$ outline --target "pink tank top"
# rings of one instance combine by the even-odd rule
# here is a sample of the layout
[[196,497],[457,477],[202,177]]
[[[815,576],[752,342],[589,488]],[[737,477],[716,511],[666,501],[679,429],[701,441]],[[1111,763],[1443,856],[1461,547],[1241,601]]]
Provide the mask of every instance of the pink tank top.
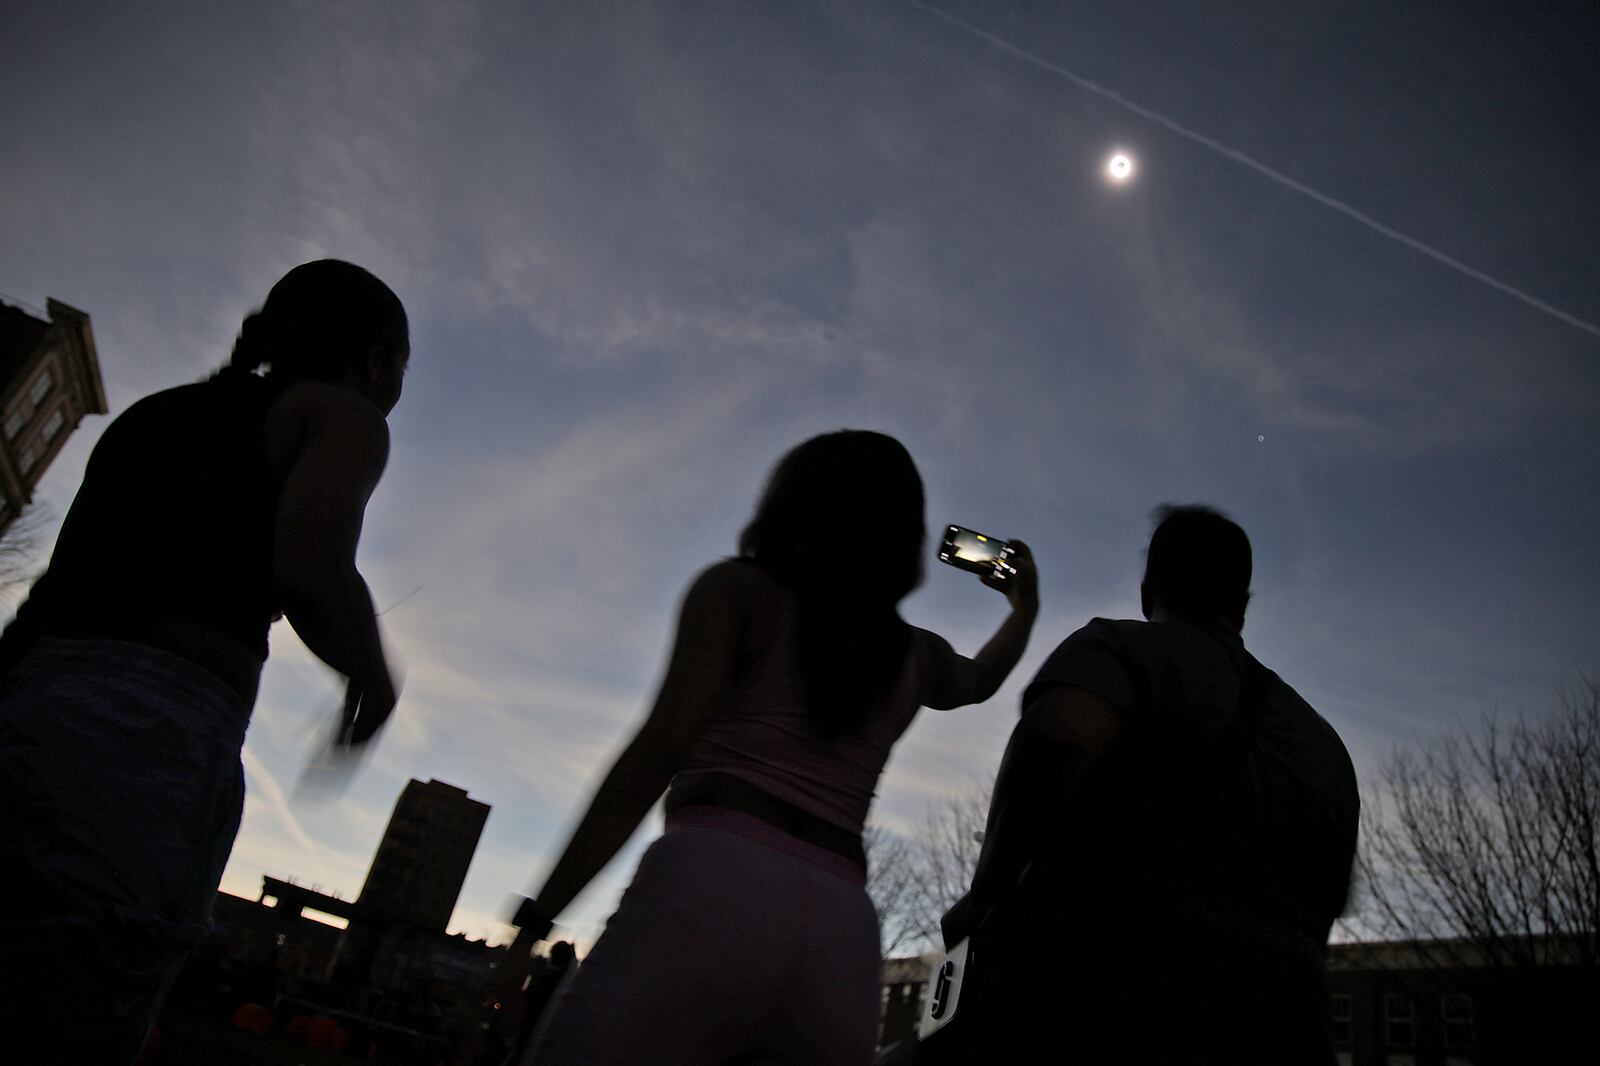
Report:
[[830,741],[819,736],[810,725],[797,657],[793,598],[786,593],[781,597],[773,640],[736,687],[733,698],[715,716],[691,750],[683,771],[715,771],[735,776],[804,811],[856,834],[862,830],[883,768],[893,746],[912,721],[920,706],[922,642],[915,628],[901,673],[889,692],[869,714],[861,730]]

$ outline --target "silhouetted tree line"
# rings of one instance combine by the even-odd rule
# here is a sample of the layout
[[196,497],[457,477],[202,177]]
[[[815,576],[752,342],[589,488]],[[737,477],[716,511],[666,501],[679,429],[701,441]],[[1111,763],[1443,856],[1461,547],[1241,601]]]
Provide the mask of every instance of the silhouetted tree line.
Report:
[[1508,723],[1486,716],[1475,725],[1416,750],[1398,749],[1388,760],[1366,802],[1358,864],[1366,898],[1362,916],[1363,930],[1382,938],[1411,941],[1439,965],[1483,964],[1506,971],[1555,964],[1578,965],[1595,975],[1600,954],[1600,686],[1586,679],[1562,694],[1556,712],[1546,717],[1519,716]]

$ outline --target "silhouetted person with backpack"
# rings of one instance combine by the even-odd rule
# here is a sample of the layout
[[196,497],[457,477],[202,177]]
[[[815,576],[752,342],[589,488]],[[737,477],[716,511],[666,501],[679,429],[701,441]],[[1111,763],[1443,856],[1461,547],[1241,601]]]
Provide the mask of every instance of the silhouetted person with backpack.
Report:
[[947,943],[970,936],[976,958],[948,1034],[934,1034],[915,1062],[1331,1064],[1323,967],[1330,928],[1346,902],[1360,807],[1352,764],[1338,735],[1296,692],[1246,652],[1241,637],[1252,569],[1250,543],[1241,528],[1208,507],[1164,507],[1150,544],[1140,598],[1147,622],[1094,620],[1059,645],[1024,692],[1022,716],[1003,759],[971,894],[945,918]]

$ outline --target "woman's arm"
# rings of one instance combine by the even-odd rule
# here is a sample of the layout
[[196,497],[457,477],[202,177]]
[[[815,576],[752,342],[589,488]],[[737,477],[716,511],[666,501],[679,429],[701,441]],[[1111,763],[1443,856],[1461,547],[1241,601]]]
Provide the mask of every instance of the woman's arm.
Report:
[[727,697],[734,680],[742,634],[749,619],[752,569],[733,561],[716,564],[701,574],[686,593],[664,681],[646,721],[611,767],[564,850],[535,899],[538,913],[553,921],[620,850],[665,789],[717,708]]
[[1002,592],[1010,603],[1011,611],[981,650],[971,659],[959,655],[941,637],[932,639],[925,675],[922,705],[942,710],[985,701],[995,693],[1019,661],[1024,651],[1039,609],[1036,568],[1029,549],[1021,541],[1011,541],[1014,552],[1010,560],[1016,572],[1007,578],[984,574],[982,583]]
[[310,651],[350,680],[345,712],[353,743],[369,739],[392,713],[397,696],[382,644],[369,590],[355,564],[366,506],[385,469],[389,446],[388,427],[381,410],[352,389],[319,383],[297,386],[276,405],[269,422],[269,451],[286,436],[296,441],[284,472],[278,500],[273,559],[275,587],[285,614]]

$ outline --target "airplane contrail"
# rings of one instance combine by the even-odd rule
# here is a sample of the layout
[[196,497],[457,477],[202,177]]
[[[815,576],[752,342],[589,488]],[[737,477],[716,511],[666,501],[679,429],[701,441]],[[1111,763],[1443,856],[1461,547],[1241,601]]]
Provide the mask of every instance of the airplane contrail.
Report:
[[241,762],[255,787],[255,795],[264,797],[272,811],[279,819],[293,841],[308,853],[314,853],[322,850],[308,835],[293,811],[281,785],[262,760],[246,747],[240,752]]
[[1006,53],[1067,80],[1078,87],[1240,164],[1285,187],[1350,218],[1377,233],[1410,248],[1463,275],[1480,282],[1541,312],[1600,339],[1600,326],[1556,307],[1518,288],[1460,261],[1418,239],[1384,224],[1345,202],[1321,192],[1274,169],[1246,154],[1187,127],[1171,118],[1128,99],[1115,91],[1028,51],[921,0],[903,0],[908,4],[936,17]]

